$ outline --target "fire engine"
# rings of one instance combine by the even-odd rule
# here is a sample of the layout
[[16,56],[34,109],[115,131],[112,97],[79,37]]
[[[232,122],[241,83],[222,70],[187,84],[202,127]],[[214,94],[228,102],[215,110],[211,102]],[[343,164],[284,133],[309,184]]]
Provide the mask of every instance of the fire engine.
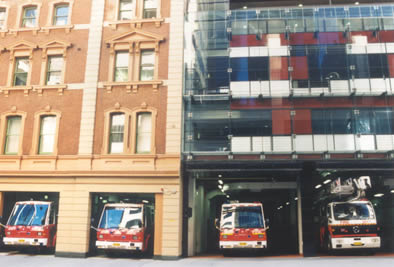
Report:
[[220,232],[219,243],[220,250],[225,254],[236,249],[245,250],[262,250],[267,248],[267,237],[266,232],[268,229],[264,217],[263,207],[262,203],[233,203],[231,204],[223,204],[221,212],[220,226],[217,227]]
[[116,250],[123,250],[139,252],[148,252],[152,249],[153,241],[153,206],[146,204],[133,204],[120,203],[116,204],[105,204],[103,209],[98,228],[94,228],[97,232],[96,248],[109,252]]
[[321,248],[328,251],[361,248],[376,249],[380,248],[381,244],[375,211],[371,202],[365,198],[365,190],[371,187],[370,177],[363,176],[357,179],[349,178],[342,182],[340,177],[327,185],[320,195],[320,240]]
[[7,222],[4,228],[3,244],[7,246],[24,247],[28,246],[33,247],[45,248],[50,250],[54,249],[56,242],[56,208],[53,202],[45,201],[20,201],[15,203],[15,205]]

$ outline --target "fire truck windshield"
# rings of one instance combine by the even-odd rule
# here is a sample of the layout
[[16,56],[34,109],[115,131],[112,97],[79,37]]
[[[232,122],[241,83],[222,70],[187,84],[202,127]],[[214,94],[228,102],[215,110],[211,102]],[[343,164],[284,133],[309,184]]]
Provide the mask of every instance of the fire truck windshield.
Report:
[[371,204],[369,203],[337,203],[339,204],[334,204],[333,208],[335,221],[336,220],[361,220],[374,219],[375,217],[373,208]]
[[248,207],[246,206],[244,207],[237,207],[229,209],[223,211],[222,224],[222,228],[264,228],[264,222],[263,217],[262,210],[260,206],[252,206]]
[[10,217],[8,225],[12,225],[13,226],[17,225],[28,226],[40,226],[45,224],[46,215],[48,210],[49,204],[16,204],[14,208],[13,212]]
[[99,226],[99,228],[106,229],[114,229],[125,228],[129,229],[134,228],[142,228],[142,208],[138,207],[106,207],[103,213]]

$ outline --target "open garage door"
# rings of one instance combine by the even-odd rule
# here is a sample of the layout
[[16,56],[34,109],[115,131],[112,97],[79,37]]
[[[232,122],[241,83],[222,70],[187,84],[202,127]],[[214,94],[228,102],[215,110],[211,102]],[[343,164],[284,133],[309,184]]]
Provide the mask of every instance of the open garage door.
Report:
[[194,254],[216,254],[220,253],[219,246],[219,232],[215,226],[215,220],[220,218],[222,205],[228,203],[263,203],[264,216],[269,225],[269,229],[267,232],[268,249],[264,251],[264,254],[298,254],[298,217],[297,212],[298,206],[297,189],[297,185],[295,181],[279,181],[263,179],[246,179],[234,178],[228,179],[221,177],[216,178],[200,179],[192,180],[193,186],[188,187],[194,190],[192,200],[194,208],[192,222],[189,226],[189,245],[193,246]]
[[155,198],[154,194],[120,193],[91,193],[91,215],[92,227],[90,235],[90,255],[105,254],[115,256],[139,256],[143,254],[148,257],[152,257],[153,253],[154,231],[155,218],[154,214],[155,208]]

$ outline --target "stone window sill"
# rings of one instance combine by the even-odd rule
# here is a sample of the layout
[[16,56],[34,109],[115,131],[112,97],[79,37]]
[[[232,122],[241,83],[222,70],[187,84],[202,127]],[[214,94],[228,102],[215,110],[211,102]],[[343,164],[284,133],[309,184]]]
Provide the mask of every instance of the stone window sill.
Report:
[[150,23],[154,23],[156,27],[160,27],[163,22],[164,22],[164,18],[152,18],[148,19],[140,19],[124,20],[109,22],[109,26],[110,26],[115,30],[117,29],[118,25],[125,25],[129,24],[130,26],[130,28],[141,28],[143,24]]
[[46,85],[34,86],[33,91],[37,92],[37,94],[41,97],[44,90],[57,90],[59,95],[63,95],[64,91],[67,87],[67,85],[65,84],[58,84],[56,85]]
[[112,92],[112,88],[116,86],[125,86],[126,88],[126,92],[129,93],[134,92],[132,93],[137,93],[138,91],[139,86],[147,85],[151,85],[153,87],[154,91],[157,91],[159,87],[163,82],[162,80],[151,80],[149,81],[142,81],[122,82],[109,82],[103,83],[104,88],[107,90],[107,93],[111,93]]
[[23,28],[11,29],[9,30],[9,34],[11,34],[15,36],[17,36],[19,32],[25,32],[32,31],[33,35],[36,35],[41,28],[39,27],[31,27],[29,28]]
[[43,32],[47,34],[49,34],[51,30],[64,29],[65,33],[69,33],[72,31],[70,30],[74,28],[74,25],[72,24],[68,24],[70,25],[55,26],[51,25],[53,26],[47,26],[41,27],[41,32]]
[[24,95],[27,96],[29,95],[29,92],[34,88],[31,86],[13,86],[11,87],[2,87],[0,88],[0,92],[2,92],[6,98],[9,94],[9,91],[24,91]]

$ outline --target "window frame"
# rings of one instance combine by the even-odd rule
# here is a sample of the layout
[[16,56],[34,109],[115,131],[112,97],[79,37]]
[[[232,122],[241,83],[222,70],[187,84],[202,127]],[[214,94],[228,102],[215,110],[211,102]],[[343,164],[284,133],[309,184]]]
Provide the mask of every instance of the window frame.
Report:
[[[6,30],[8,27],[7,28],[8,14],[8,6],[4,6],[0,5],[0,14],[2,9],[3,11],[4,9],[4,20],[0,20],[0,31],[2,30]],[[2,21],[3,24],[1,24]]]
[[[136,113],[135,128],[135,132],[136,132],[134,137],[135,139],[135,154],[150,154],[152,150],[152,113],[148,111],[149,112],[140,112]],[[148,123],[150,122],[150,127],[149,138],[150,140],[149,145],[150,149],[146,151],[147,150],[141,150],[140,152],[139,147],[140,141],[139,136],[147,134],[144,132],[142,133],[140,132],[139,121],[140,116],[145,115],[148,114],[150,115],[150,121],[148,121]]]
[[[142,14],[142,18],[144,19],[148,19],[157,18],[158,12],[157,14],[158,10],[158,3],[159,5],[158,1],[160,0],[152,0],[156,3],[156,7],[154,8],[146,8],[146,3],[149,1],[153,1],[151,0],[141,0],[143,1]],[[152,17],[150,17],[146,16],[146,12],[153,11],[151,10],[155,10],[155,15]]]
[[[15,57],[14,69],[13,73],[12,86],[27,86],[29,83],[29,75],[31,72],[31,65],[30,60],[28,56],[20,56]],[[18,67],[18,63],[22,61],[23,60],[27,60],[29,63],[29,70],[26,72],[17,72]],[[26,80],[25,84],[20,85],[16,85],[16,82],[17,74],[26,74]]]
[[[63,55],[49,55],[48,58],[47,63],[46,74],[45,85],[54,86],[58,85],[63,83],[63,78],[64,64],[65,64]],[[55,59],[53,58],[61,58],[62,60],[62,68],[59,70],[51,70],[51,59]],[[48,84],[50,76],[53,73],[60,73],[59,82],[55,84]]]
[[[155,53],[154,49],[143,49],[145,50],[141,50],[140,55],[139,74],[139,81],[150,81],[155,80],[155,74],[156,62]],[[150,68],[148,67],[153,67],[153,72],[150,77],[150,79],[144,79],[143,80],[142,75],[144,68]],[[143,64],[144,56],[145,53],[150,53],[148,56],[152,55],[153,57],[153,63],[154,64],[150,63]]]
[[[137,16],[137,11],[136,13],[137,5],[137,0],[118,0],[117,16],[117,20],[120,21],[127,21],[135,19]],[[121,10],[122,4],[122,2],[126,2],[127,1],[131,1],[132,9],[130,10]],[[121,16],[121,12],[131,12],[131,18],[129,19],[122,19]]]
[[[23,151],[23,145],[24,127],[27,113],[22,111],[17,111],[17,110],[16,106],[13,106],[11,111],[9,111],[5,112],[0,115],[0,133],[2,133],[3,138],[0,139],[0,155],[9,156],[18,156],[22,155]],[[18,144],[18,149],[17,153],[5,153],[6,147],[6,139],[8,124],[8,119],[11,117],[21,117],[20,130]]]
[[[13,116],[8,116],[6,119],[6,125],[4,137],[5,138],[4,143],[4,148],[3,153],[6,155],[17,155],[19,149],[15,152],[7,152],[7,148],[9,147],[9,137],[14,135],[9,134],[10,126],[10,121],[14,119],[18,119],[20,120],[20,124],[19,127],[21,127],[22,123],[22,118],[20,115],[17,115]],[[18,148],[20,139],[21,128],[19,128],[19,132],[17,136],[18,138]]]
[[[39,14],[38,7],[37,5],[28,5],[22,7],[22,11],[20,25],[21,28],[36,28],[38,25]],[[33,8],[35,11],[35,17],[31,18],[27,18],[25,17],[28,10],[32,10]],[[26,26],[26,20],[28,20],[29,19],[29,20],[34,19],[34,25],[32,26]]]
[[[65,26],[70,24],[70,4],[68,3],[60,2],[62,3],[58,3],[54,4],[53,8],[52,21],[52,25],[55,26],[60,27]],[[56,24],[57,20],[58,17],[63,17],[65,16],[57,16],[57,11],[59,8],[63,8],[66,7],[69,9],[67,11],[66,22],[65,24],[59,25]]]
[[[108,116],[110,116],[109,120],[108,147],[108,154],[123,154],[127,149],[127,136],[125,135],[127,128],[128,124],[127,121],[129,120],[129,116],[126,113],[122,112],[113,112]],[[112,151],[113,137],[114,134],[123,134],[122,141],[122,145],[123,147],[121,152],[114,152]],[[114,116],[120,116],[118,115],[123,115],[123,131],[121,132],[113,132],[113,120]]]
[[[31,150],[30,154],[34,155],[43,156],[56,156],[58,153],[58,145],[59,129],[61,117],[61,112],[56,110],[51,110],[51,106],[47,106],[44,111],[39,111],[35,113],[34,117],[33,136],[33,140]],[[41,153],[40,150],[41,136],[42,122],[42,118],[47,117],[51,116],[55,117],[56,122],[55,123],[55,130],[53,144],[54,146],[52,152],[46,153]]]
[[[131,76],[130,73],[132,72],[131,65],[131,59],[130,52],[125,50],[117,50],[119,51],[115,51],[114,65],[113,74],[113,81],[116,82],[126,82],[130,81]],[[121,67],[117,66],[118,62],[118,55],[120,55],[123,54],[127,57],[128,64],[127,67],[123,66]],[[117,80],[117,75],[116,75],[118,70],[125,70],[123,69],[127,68],[127,79],[125,80]]]

